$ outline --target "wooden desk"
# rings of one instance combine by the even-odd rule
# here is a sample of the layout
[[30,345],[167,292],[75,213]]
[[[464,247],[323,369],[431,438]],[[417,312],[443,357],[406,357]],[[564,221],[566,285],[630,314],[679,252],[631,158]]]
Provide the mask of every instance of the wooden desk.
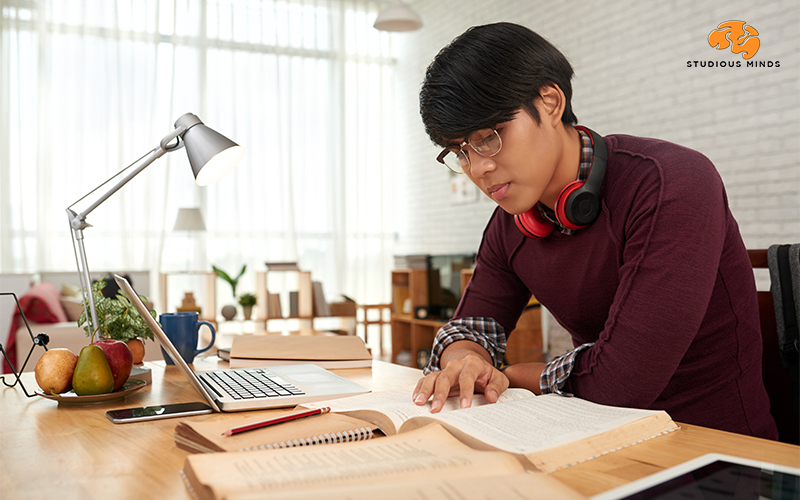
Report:
[[[0,488],[3,498],[56,498],[105,499],[110,497],[190,499],[179,473],[188,453],[175,447],[172,435],[177,419],[119,425],[111,423],[104,414],[109,409],[201,400],[199,396],[175,367],[168,367],[162,362],[148,363],[153,369],[153,384],[120,401],[77,407],[62,406],[40,397],[28,398],[17,388],[3,388],[0,406]],[[681,430],[551,474],[583,495],[595,494],[712,451],[800,467],[800,447],[691,426],[684,426]],[[375,390],[406,388],[410,391],[420,375],[420,370],[376,361],[373,369],[338,370],[338,373]],[[196,359],[196,369],[210,369],[217,366],[216,357]],[[23,380],[30,393],[36,386],[32,373],[24,373]],[[197,419],[227,419],[230,413],[189,417]]]

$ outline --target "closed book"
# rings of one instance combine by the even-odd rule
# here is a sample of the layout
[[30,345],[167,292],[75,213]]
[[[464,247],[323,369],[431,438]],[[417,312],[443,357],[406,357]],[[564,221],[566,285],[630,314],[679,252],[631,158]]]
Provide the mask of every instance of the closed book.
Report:
[[273,271],[278,271],[299,270],[297,262],[266,262],[265,264],[268,270]]
[[312,282],[313,294],[313,315],[317,317],[331,316],[331,311],[324,295],[322,283],[317,281]]
[[253,415],[249,413],[247,417],[227,418],[209,421],[182,421],[176,426],[173,436],[177,447],[195,453],[206,453],[289,448],[299,446],[359,441],[372,438],[377,427],[373,424],[346,415],[327,413],[281,423],[227,436],[222,434],[231,429],[298,412],[302,407],[289,410],[274,410]]
[[344,368],[363,368],[372,366],[372,356],[361,338],[356,336],[280,335],[250,335],[234,337],[230,357],[230,368],[312,363],[327,369]]

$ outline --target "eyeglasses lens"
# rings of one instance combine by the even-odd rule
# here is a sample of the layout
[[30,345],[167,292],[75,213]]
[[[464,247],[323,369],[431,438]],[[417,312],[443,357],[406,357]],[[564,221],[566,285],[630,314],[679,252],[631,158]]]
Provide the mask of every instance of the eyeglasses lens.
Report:
[[448,150],[444,155],[442,159],[445,165],[451,170],[456,173],[463,173],[469,170],[469,159],[467,158],[466,153],[462,151]]
[[502,145],[499,135],[495,130],[490,129],[488,130],[479,130],[472,134],[468,142],[469,144],[475,151],[483,156],[491,156],[499,152]]
[[502,141],[497,131],[492,129],[475,131],[464,144],[458,148],[449,148],[443,151],[437,159],[443,163],[451,170],[456,173],[464,173],[469,171],[471,166],[468,154],[462,147],[469,145],[474,151],[483,156],[493,156],[497,154],[502,147]]

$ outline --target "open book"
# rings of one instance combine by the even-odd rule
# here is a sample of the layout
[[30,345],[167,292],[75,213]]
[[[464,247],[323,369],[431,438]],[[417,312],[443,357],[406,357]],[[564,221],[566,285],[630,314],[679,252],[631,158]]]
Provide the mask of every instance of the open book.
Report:
[[297,412],[296,408],[288,410],[273,410],[266,414],[260,411],[255,415],[231,417],[204,421],[184,420],[176,425],[173,435],[176,447],[195,453],[202,453],[236,451],[249,451],[263,449],[278,449],[291,447],[350,442],[371,439],[377,429],[376,425],[342,414],[328,413],[307,418],[298,419],[229,436],[222,436],[223,432],[239,427]]
[[463,499],[506,498],[510,500],[528,498],[533,490],[542,498],[575,499],[582,497],[554,479],[539,473],[526,473],[522,464],[509,454],[474,450],[460,442],[437,424],[391,437],[331,446],[233,453],[221,453],[190,455],[186,459],[182,473],[190,492],[198,499],[231,499],[241,500],[266,498],[361,499],[458,498]]
[[372,356],[361,338],[356,336],[285,335],[245,335],[234,337],[230,354],[230,367],[234,368],[268,366],[305,363],[316,364],[326,369],[372,367]]
[[387,435],[402,433],[432,423],[439,423],[461,441],[476,449],[505,451],[514,455],[531,468],[546,472],[551,472],[678,429],[667,412],[606,406],[593,403],[578,398],[555,395],[536,396],[526,389],[509,389],[503,393],[496,404],[488,404],[484,396],[476,393],[472,408],[460,409],[458,398],[448,398],[441,413],[430,414],[430,403],[420,407],[413,403],[410,392],[406,390],[379,392],[306,405],[316,407],[330,406],[333,411],[375,424]]

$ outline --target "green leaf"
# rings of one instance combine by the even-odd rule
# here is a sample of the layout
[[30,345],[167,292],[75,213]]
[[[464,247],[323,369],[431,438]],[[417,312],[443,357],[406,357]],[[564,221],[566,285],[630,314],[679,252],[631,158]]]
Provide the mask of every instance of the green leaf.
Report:
[[212,268],[217,274],[220,278],[232,285],[234,284],[233,279],[226,273],[220,269],[215,266],[212,265]]
[[[154,336],[127,296],[120,292],[113,298],[104,297],[101,291],[106,285],[102,279],[92,285],[93,296],[98,317],[99,327],[96,331],[104,337],[123,341],[127,341],[137,337],[149,339],[154,339]],[[92,331],[90,318],[87,317],[85,309],[81,314],[78,321],[79,327],[85,323],[84,331],[91,337]],[[156,320],[156,316],[154,309],[147,312]],[[147,297],[139,295],[143,302],[147,302]]]

